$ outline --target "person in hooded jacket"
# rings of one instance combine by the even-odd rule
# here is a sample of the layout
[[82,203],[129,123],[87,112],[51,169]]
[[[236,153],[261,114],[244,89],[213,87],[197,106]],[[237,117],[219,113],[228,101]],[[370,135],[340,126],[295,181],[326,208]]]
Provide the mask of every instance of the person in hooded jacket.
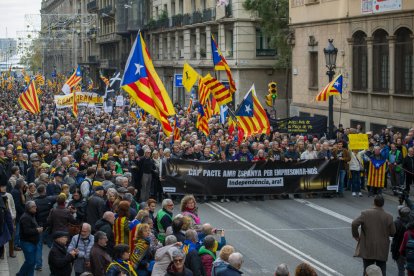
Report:
[[176,236],[170,235],[166,237],[165,242],[166,245],[156,250],[155,255],[155,263],[152,272],[152,276],[163,276],[166,274],[168,266],[172,261],[172,252],[177,248],[181,247],[183,243],[177,242]]
[[216,244],[215,245],[216,241],[212,235],[207,235],[204,239],[204,245],[199,249],[198,254],[200,255],[202,264],[204,268],[206,275],[211,275],[211,271],[212,269],[213,263],[216,259],[216,255],[213,251]]

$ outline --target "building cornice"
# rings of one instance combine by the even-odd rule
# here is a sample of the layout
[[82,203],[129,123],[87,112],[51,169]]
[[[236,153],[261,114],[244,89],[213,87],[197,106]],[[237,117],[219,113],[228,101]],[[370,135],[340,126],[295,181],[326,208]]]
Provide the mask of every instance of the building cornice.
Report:
[[330,19],[314,21],[305,22],[290,24],[288,25],[293,28],[297,28],[315,26],[324,26],[328,24],[333,24],[348,23],[351,21],[359,21],[372,20],[372,19],[376,20],[380,20],[384,18],[395,17],[397,14],[399,17],[404,16],[412,16],[414,15],[414,11],[412,10],[408,10],[410,11],[405,11],[389,12],[381,14],[375,14],[363,15],[347,17],[336,19]]

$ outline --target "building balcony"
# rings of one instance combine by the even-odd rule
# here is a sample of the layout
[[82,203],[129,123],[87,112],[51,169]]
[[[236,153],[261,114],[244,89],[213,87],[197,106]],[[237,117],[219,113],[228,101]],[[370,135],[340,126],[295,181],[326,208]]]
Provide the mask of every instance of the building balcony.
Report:
[[109,33],[111,34],[106,34],[97,36],[96,43],[100,44],[109,43],[117,42],[121,40],[120,36],[115,33]]
[[175,15],[171,17],[172,19],[172,27],[181,27],[183,22],[183,16],[182,14],[178,14],[176,15]]
[[199,11],[195,11],[194,13],[193,11],[192,18],[192,24],[200,23],[203,22],[203,14],[200,12]]
[[192,19],[190,14],[184,14],[183,17],[183,25],[191,25],[192,23]]
[[88,63],[98,63],[98,57],[96,56],[88,56]]
[[108,68],[106,69],[113,68],[118,68],[118,60],[112,59],[101,59],[99,63],[100,63],[100,68]]
[[115,10],[113,6],[112,5],[108,5],[103,8],[99,10],[99,14],[103,15],[101,14],[112,15],[112,17],[115,13]]
[[232,12],[232,6],[231,1],[225,8],[225,16],[228,17],[232,17],[233,13]]
[[94,0],[88,3],[87,4],[87,11],[90,13],[96,12],[98,9],[97,2],[98,1]]
[[202,13],[202,21],[204,22],[213,21],[215,20],[216,12],[215,8],[211,8],[209,9],[204,9]]
[[276,56],[276,52],[277,53],[275,49],[256,49],[256,55],[257,57],[268,56]]

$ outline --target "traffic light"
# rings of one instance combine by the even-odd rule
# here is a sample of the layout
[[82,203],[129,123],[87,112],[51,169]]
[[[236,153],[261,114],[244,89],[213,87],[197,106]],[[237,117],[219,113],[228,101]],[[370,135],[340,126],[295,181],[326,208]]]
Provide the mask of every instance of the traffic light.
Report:
[[274,100],[278,97],[277,90],[277,83],[272,81],[268,85],[268,91],[270,96],[271,94],[272,99]]
[[265,101],[268,106],[271,107],[273,106],[273,101],[272,96],[273,95],[269,94],[265,96],[266,101]]

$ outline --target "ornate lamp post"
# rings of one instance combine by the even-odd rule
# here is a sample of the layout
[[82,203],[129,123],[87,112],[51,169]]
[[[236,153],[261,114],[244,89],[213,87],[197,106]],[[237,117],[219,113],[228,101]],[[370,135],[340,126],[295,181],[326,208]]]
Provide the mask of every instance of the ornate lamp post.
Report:
[[[336,66],[336,61],[338,49],[334,47],[333,43],[333,39],[328,39],[328,45],[324,50],[325,59],[326,63],[326,67],[328,68],[327,74],[330,82],[332,81],[335,74],[334,68],[335,70]],[[333,139],[333,127],[334,123],[333,118],[333,96],[329,96],[329,104],[328,123],[329,137]]]

